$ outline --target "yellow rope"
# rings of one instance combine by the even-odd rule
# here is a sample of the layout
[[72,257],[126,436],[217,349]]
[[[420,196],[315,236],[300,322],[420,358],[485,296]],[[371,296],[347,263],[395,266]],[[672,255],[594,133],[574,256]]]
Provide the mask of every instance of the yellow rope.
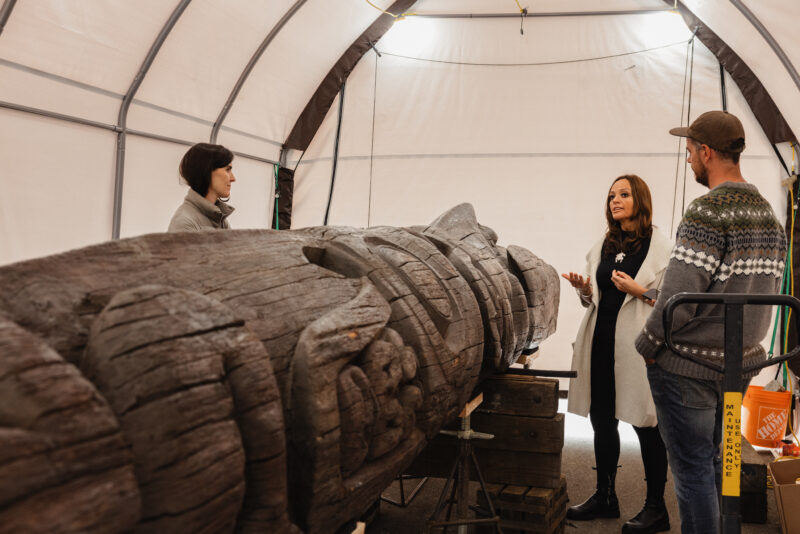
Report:
[[519,8],[520,13],[523,13],[524,11],[524,10],[521,6],[518,0],[515,0],[516,3],[518,8]]
[[[789,291],[790,295],[794,296],[794,287],[792,261],[793,252],[790,252],[788,259],[789,259],[790,284]],[[794,430],[791,417],[789,418],[789,429],[797,445],[800,445],[800,440]],[[792,175],[795,171],[795,162],[796,156],[794,144],[791,145],[792,153]],[[792,208],[791,234],[790,241],[793,241],[795,220],[794,211]],[[794,207],[793,185],[789,184],[790,196],[792,202],[791,207]],[[788,366],[788,362],[784,362],[784,371],[788,377],[791,377],[790,370]],[[788,346],[788,328],[785,337],[784,347]],[[787,315],[787,325],[791,317],[791,308]],[[791,384],[792,392],[794,389],[794,384]],[[790,245],[790,251],[793,249]]]
[[379,11],[396,19],[397,20],[401,20],[408,16],[414,16],[417,14],[408,12],[397,15],[390,12],[382,9],[373,3],[369,0],[365,0],[368,4]]

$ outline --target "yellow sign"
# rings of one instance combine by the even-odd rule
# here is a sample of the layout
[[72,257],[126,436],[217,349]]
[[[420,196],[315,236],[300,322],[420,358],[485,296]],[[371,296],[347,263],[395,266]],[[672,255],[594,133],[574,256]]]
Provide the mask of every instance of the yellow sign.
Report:
[[723,461],[722,466],[722,496],[740,497],[740,479],[742,446],[741,445],[741,416],[742,394],[738,392],[725,392],[724,399],[722,446]]

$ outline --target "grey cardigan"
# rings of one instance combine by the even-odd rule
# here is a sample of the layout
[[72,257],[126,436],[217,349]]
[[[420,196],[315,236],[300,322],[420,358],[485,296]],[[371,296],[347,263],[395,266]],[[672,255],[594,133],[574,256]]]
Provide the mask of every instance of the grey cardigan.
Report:
[[178,232],[197,231],[209,229],[226,229],[230,228],[227,218],[234,210],[234,208],[218,199],[214,205],[190,188],[182,204],[178,207],[169,224],[168,232]]

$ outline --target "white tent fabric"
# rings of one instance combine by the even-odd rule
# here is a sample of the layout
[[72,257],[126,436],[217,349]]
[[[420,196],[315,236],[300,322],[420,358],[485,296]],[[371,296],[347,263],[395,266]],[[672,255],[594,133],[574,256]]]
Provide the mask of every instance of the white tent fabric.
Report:
[[[346,80],[341,117],[337,97],[307,150],[283,154],[295,174],[292,228],[322,224],[331,192],[329,225],[423,225],[457,202],[472,202],[481,222],[497,230],[502,243],[525,246],[562,272],[583,269],[585,251],[603,234],[603,202],[613,177],[631,172],[642,176],[653,190],[656,225],[671,235],[685,205],[704,192],[685,165],[684,146],[666,131],[707,110],[722,108],[719,63],[693,35],[682,18],[661,0],[541,0],[529,5],[530,16],[481,17],[488,14],[519,14],[514,0],[419,0],[410,11],[418,14],[399,21],[361,59]],[[221,126],[217,141],[236,151],[233,228],[269,228],[274,208],[274,163],[281,158],[281,147],[322,80],[345,51],[382,14],[363,0],[194,0],[186,4],[142,80],[129,111],[120,218],[120,237],[163,231],[187,188],[178,181],[177,165],[188,143],[206,141],[250,60],[255,61]],[[155,40],[180,3],[157,0],[4,1],[0,7],[11,12],[0,36],[0,158],[5,164],[0,212],[0,265],[108,240],[112,236],[118,120],[121,104]],[[687,0],[682,3],[734,50],[758,77],[795,133],[800,131],[800,109],[798,105],[800,50],[793,31],[800,4],[778,0]],[[741,165],[746,178],[756,184],[783,219],[786,209],[785,172],[741,92],[726,73],[727,108],[742,119],[749,137]],[[543,344],[538,367],[563,370],[569,366],[570,344],[583,310],[564,283],[558,332]],[[339,127],[338,162],[332,194],[330,182]],[[789,163],[794,155],[786,142],[777,148]],[[83,124],[34,113],[38,110],[80,120]],[[260,56],[253,56],[270,32],[276,32]],[[377,7],[387,9],[394,2],[372,0]]]

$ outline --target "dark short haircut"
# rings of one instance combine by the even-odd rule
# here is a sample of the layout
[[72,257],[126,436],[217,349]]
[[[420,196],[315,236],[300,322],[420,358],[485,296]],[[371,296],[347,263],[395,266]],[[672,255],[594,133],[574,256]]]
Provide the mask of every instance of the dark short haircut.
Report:
[[186,152],[181,161],[179,167],[180,176],[184,178],[192,190],[205,197],[209,189],[212,172],[216,169],[225,167],[231,163],[234,157],[233,153],[222,145],[199,143],[193,146]]
[[[734,164],[738,164],[740,160],[741,152],[726,152],[715,149],[709,146],[710,150],[715,150],[719,155],[721,159],[726,160],[730,160]],[[687,139],[694,144],[696,150],[700,150],[699,149],[703,143],[692,138]]]

